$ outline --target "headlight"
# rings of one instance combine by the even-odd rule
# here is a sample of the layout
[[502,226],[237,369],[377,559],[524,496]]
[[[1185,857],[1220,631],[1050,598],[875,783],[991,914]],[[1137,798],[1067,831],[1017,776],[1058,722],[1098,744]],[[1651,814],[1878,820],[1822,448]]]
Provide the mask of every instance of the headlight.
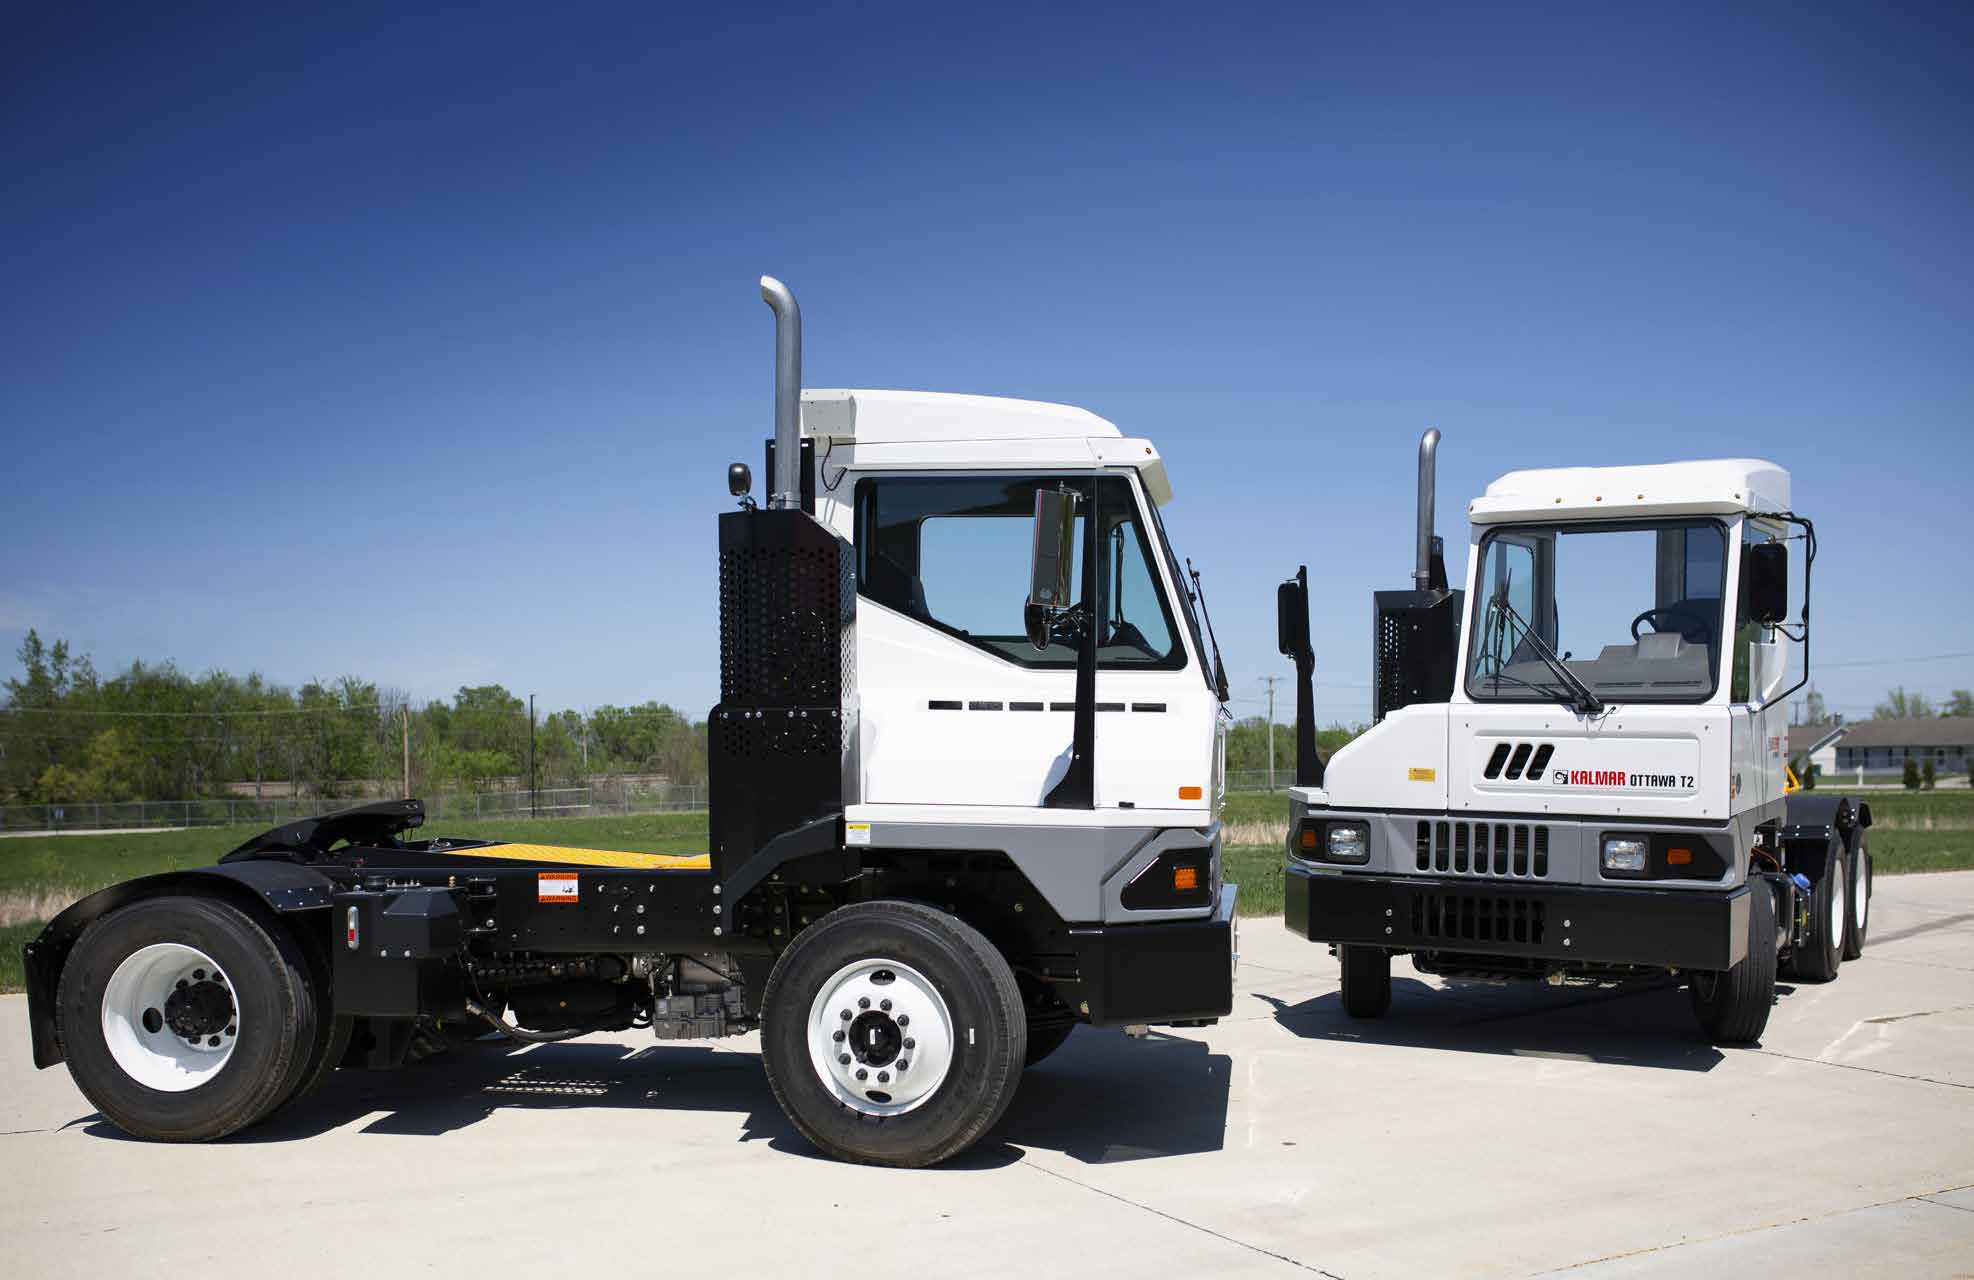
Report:
[[1623,876],[1642,876],[1647,872],[1649,843],[1644,839],[1623,837],[1605,837],[1602,843],[1602,867],[1605,874]]
[[1366,825],[1361,823],[1333,823],[1328,826],[1325,852],[1327,860],[1334,862],[1353,863],[1365,863],[1368,858],[1368,830]]

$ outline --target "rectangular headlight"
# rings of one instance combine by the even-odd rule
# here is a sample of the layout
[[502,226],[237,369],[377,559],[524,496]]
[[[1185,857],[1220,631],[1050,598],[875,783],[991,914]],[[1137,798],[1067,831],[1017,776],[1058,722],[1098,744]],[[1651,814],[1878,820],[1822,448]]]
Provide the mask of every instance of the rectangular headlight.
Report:
[[1368,858],[1368,829],[1364,823],[1333,823],[1328,826],[1325,853],[1327,860],[1334,862],[1353,863],[1365,863]]
[[1602,843],[1602,868],[1606,874],[1624,876],[1642,876],[1647,872],[1649,843],[1644,839],[1624,837],[1605,837]]

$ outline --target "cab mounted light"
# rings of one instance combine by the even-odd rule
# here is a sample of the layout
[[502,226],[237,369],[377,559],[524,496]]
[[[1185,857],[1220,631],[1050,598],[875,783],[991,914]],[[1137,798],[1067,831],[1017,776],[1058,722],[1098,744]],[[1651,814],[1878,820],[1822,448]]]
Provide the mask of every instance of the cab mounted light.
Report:
[[1646,839],[1627,837],[1605,837],[1602,843],[1601,858],[1603,872],[1607,875],[1638,877],[1647,874],[1649,859],[1649,845]]

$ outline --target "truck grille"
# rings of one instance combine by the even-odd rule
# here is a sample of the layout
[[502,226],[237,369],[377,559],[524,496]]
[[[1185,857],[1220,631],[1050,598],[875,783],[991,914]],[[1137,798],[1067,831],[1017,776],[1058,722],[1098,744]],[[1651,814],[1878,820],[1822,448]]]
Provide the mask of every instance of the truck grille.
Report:
[[1541,945],[1545,930],[1545,903],[1515,896],[1457,892],[1418,892],[1411,899],[1411,927],[1414,938],[1456,942],[1510,942],[1528,945]]
[[1419,820],[1416,825],[1415,848],[1416,869],[1423,872],[1532,879],[1543,879],[1549,875],[1549,828],[1545,825],[1451,821]]

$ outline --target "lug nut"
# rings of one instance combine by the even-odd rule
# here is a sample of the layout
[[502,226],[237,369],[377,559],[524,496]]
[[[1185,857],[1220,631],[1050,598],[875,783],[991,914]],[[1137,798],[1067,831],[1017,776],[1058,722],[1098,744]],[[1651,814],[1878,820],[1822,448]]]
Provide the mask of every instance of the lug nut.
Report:
[[900,1027],[908,1026],[910,1022],[909,1016],[901,1013],[896,1020]]
[[838,1028],[833,1034],[833,1040],[840,1043],[846,1039],[846,1032]]
[[880,1001],[880,1011],[890,1012],[892,1006],[892,1002],[887,998]]
[[860,1081],[865,1081],[868,1077],[868,1071],[863,1068],[859,1068],[856,1072],[856,1078]]
[[844,1020],[849,1020],[852,1016],[851,1012],[847,1008],[840,1011],[840,1017]]
[[848,1065],[852,1058],[847,1054],[840,1054],[838,1060],[840,1065]]
[[910,1063],[909,1059],[901,1058],[896,1062],[896,1069],[901,1073],[909,1068]]
[[206,975],[204,969],[195,969],[193,975],[194,980],[204,980]]
[[220,1036],[214,1035],[208,1038],[208,1047],[212,1047],[216,1048],[221,1044]]
[[888,1083],[890,1079],[890,1074],[886,1071],[879,1071],[878,1078],[879,1083]]
[[871,1003],[868,997],[860,997],[858,1001],[858,1007],[861,1009],[868,1009]]
[[184,989],[188,987],[188,982],[184,979],[177,980],[175,985],[177,989]]
[[908,1050],[915,1049],[915,1039],[910,1037],[906,1037],[903,1042],[903,1047]]

